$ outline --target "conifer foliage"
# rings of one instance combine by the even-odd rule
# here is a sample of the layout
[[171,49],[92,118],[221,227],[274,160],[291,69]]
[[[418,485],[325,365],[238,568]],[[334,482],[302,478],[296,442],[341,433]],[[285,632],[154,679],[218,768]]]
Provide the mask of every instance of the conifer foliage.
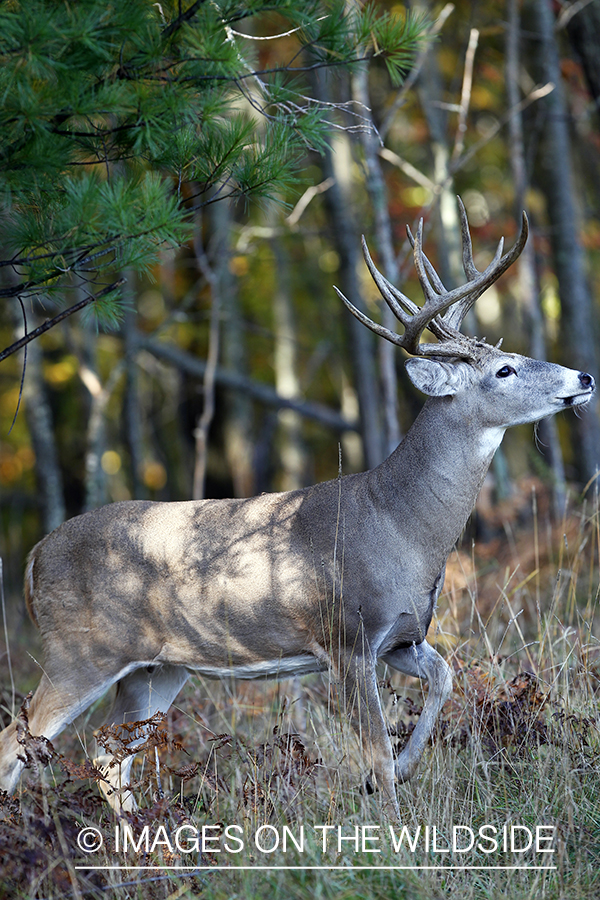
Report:
[[[55,305],[49,325],[83,306],[93,305],[96,316],[110,323],[119,315],[119,273],[127,267],[148,268],[156,261],[160,247],[180,245],[190,234],[195,209],[226,197],[248,200],[273,198],[297,177],[297,165],[307,148],[322,149],[330,134],[330,108],[309,95],[304,74],[313,67],[346,67],[375,55],[382,57],[395,81],[410,61],[422,30],[419,21],[336,0],[270,0],[202,0],[179,2],[80,0],[76,3],[29,0],[0,5],[0,297],[26,310],[25,298],[38,294]],[[280,48],[276,65],[261,66],[259,37],[276,37]],[[13,345],[0,354],[0,360],[19,347]]]

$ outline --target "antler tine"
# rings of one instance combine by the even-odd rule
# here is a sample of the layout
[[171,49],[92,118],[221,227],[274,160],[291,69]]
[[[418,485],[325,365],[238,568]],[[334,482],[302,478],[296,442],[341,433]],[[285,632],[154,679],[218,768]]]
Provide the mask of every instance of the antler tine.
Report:
[[362,246],[364,258],[371,275],[386,302],[391,310],[401,323],[406,326],[406,310],[411,316],[419,312],[420,307],[407,297],[381,274],[375,265],[370,254],[366,240],[363,234],[362,239]]
[[461,232],[463,268],[468,279],[472,280],[480,274],[473,262],[472,243],[470,231],[465,207],[461,198],[458,195],[457,199],[459,211]]
[[[447,290],[426,254],[421,250],[422,258],[430,281],[438,293],[445,293]],[[415,244],[415,238],[412,233],[408,224],[406,227],[407,236],[413,250],[414,252]]]
[[467,314],[482,294],[509,268],[522,252],[528,237],[529,228],[527,214],[523,211],[520,233],[513,247],[503,256],[504,238],[500,239],[496,252],[493,259],[482,273],[477,269],[473,261],[471,237],[466,212],[462,200],[458,196],[463,253],[463,267],[468,280],[464,297],[454,303],[452,307],[448,309],[443,318],[445,323],[458,330]]
[[334,289],[349,311],[364,325],[376,334],[388,340],[398,346],[402,347],[406,346],[403,341],[405,335],[400,335],[376,323],[354,306],[334,284]]
[[[404,334],[398,335],[373,322],[362,313],[351,306],[346,298],[342,298],[351,312],[374,332],[385,337],[414,355],[423,355],[427,352],[419,342],[419,338],[438,310],[435,300],[437,294],[431,286],[425,272],[416,263],[426,300],[423,307],[418,306],[390,283],[379,271],[374,264],[363,235],[362,246],[366,263],[372,276],[388,306],[404,327]],[[423,223],[421,219],[417,236],[417,242],[422,256],[422,237]],[[433,330],[435,335],[442,338],[438,328]],[[434,272],[434,278],[441,284]],[[430,311],[435,303],[435,311]],[[433,272],[428,260],[427,264]],[[446,333],[442,337],[448,337]]]
[[444,300],[440,305],[440,298],[450,296],[448,292],[423,251],[423,231],[424,223],[422,217],[419,222],[413,245],[413,255],[415,268],[425,297],[425,303],[420,311],[435,307],[434,315],[444,311],[446,307]]
[[[414,242],[414,263],[425,298],[425,302],[411,321],[411,328],[420,335],[425,328],[429,328],[434,318],[446,314],[443,319],[444,323],[448,323],[448,315],[450,308],[461,301],[474,290],[474,283],[470,281],[450,291],[446,289],[424,253],[422,248],[423,230],[423,221],[421,219]],[[429,274],[433,276],[430,281]],[[478,278],[482,277],[478,272]]]
[[373,321],[364,313],[352,304],[338,288],[334,286],[336,292],[347,308],[360,322],[376,334],[405,349],[413,355],[423,355],[423,349],[419,344],[419,338],[427,323],[423,324],[423,309],[407,297],[386,279],[376,267],[369,252],[366,240],[363,235],[362,240],[363,255],[368,268],[383,298],[393,313],[405,328],[403,335],[396,333]]

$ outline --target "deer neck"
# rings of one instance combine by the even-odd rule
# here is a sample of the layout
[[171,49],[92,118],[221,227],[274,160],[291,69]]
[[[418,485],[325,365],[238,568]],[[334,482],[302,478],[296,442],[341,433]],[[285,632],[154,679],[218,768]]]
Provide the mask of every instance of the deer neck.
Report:
[[447,556],[459,537],[471,513],[494,454],[502,439],[505,427],[482,427],[469,416],[469,407],[458,397],[429,398],[404,439],[388,459],[371,472],[371,490],[377,494],[379,503],[392,515],[397,517],[399,529],[419,546],[435,547]]

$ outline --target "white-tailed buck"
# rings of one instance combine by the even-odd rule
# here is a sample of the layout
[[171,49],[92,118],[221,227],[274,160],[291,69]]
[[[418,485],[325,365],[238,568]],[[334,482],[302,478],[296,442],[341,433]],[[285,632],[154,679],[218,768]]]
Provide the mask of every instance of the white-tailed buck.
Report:
[[[365,760],[390,815],[399,814],[394,782],[413,776],[452,684],[450,667],[425,639],[444,580],[446,560],[466,524],[491,461],[507,427],[536,420],[589,401],[596,387],[592,375],[510,353],[459,333],[461,322],[478,298],[518,258],[527,238],[526,216],[515,246],[503,256],[503,241],[485,272],[475,269],[466,214],[461,206],[465,285],[447,291],[422,250],[422,222],[414,239],[414,261],[425,297],[420,308],[378,273],[364,244],[365,261],[384,299],[405,328],[401,336],[371,321],[340,295],[353,314],[375,333],[413,354],[405,365],[412,383],[429,397],[408,434],[389,458],[373,470],[298,490],[243,499],[162,503],[137,501],[115,503],[69,520],[36,545],[28,560],[25,581],[26,605],[41,634],[45,653],[43,676],[29,707],[30,733],[52,738],[116,683],[117,692],[109,723],[141,720],[168,708],[190,675],[251,677],[291,675],[330,670],[342,688],[349,716],[362,742]],[[429,681],[425,707],[405,749],[395,760],[377,689],[376,663],[379,658],[405,674]],[[22,769],[16,722],[0,733],[0,787],[12,791]],[[109,768],[110,756],[98,757],[115,791],[106,791],[115,809],[132,807],[132,795],[119,787],[128,783],[131,761]],[[437,342],[419,343],[426,328]]]

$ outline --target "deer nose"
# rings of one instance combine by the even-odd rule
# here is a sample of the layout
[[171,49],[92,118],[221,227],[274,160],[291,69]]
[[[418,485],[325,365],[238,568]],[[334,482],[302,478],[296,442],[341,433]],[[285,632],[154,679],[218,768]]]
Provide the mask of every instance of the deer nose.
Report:
[[595,387],[595,383],[594,378],[590,375],[586,373],[580,372],[578,377],[583,387],[594,389]]

